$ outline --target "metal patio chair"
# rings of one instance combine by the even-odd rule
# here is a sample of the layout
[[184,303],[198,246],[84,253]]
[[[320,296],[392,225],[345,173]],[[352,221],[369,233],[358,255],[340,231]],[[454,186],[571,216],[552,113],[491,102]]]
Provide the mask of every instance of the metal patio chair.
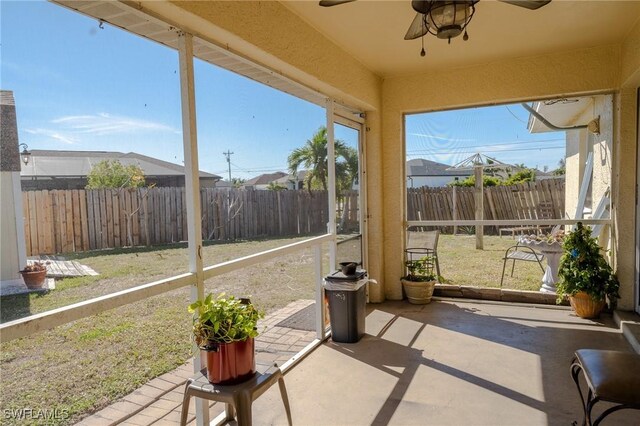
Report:
[[503,267],[500,286],[502,288],[507,263],[510,259],[512,262],[512,267],[510,276],[513,277],[514,270],[516,261],[533,262],[537,262],[544,274],[545,270],[542,264],[542,260],[544,260],[544,254],[540,253],[529,247],[528,247],[517,244],[516,245],[509,247],[505,252],[503,259]]
[[407,233],[407,249],[412,248],[423,248],[432,250],[435,264],[436,272],[438,278],[441,276],[437,249],[440,230],[430,231],[425,231],[409,230]]

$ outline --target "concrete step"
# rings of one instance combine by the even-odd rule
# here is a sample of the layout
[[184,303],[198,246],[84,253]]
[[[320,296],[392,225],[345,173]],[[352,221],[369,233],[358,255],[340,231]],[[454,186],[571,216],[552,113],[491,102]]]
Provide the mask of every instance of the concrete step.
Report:
[[615,310],[614,313],[614,319],[622,331],[624,335],[636,352],[640,354],[640,316],[636,312]]

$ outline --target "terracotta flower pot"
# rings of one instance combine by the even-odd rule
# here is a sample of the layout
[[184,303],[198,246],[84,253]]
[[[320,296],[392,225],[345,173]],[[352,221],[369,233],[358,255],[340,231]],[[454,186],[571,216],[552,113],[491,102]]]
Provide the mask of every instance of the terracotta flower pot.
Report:
[[435,287],[436,281],[411,281],[403,279],[401,281],[403,285],[404,290],[407,296],[409,303],[414,304],[426,304],[430,303]]
[[218,344],[215,349],[207,350],[201,350],[201,358],[205,361],[207,372],[207,377],[210,382],[214,384],[228,385],[240,383],[253,377],[256,371],[255,360],[255,346],[253,338],[248,338],[246,341]]
[[606,303],[605,300],[594,301],[591,296],[584,292],[579,292],[572,296],[569,296],[570,304],[578,316],[582,318],[589,319],[598,318]]
[[42,271],[36,271],[30,272],[24,271],[20,271],[24,282],[28,289],[38,289],[42,288],[45,282],[47,270]]

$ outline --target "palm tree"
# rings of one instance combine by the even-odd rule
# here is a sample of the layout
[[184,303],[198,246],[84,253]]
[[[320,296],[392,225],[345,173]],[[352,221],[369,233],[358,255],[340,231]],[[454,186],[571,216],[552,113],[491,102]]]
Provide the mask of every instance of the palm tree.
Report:
[[[327,190],[327,177],[328,173],[327,158],[327,130],[325,126],[321,126],[318,130],[302,147],[294,149],[288,157],[288,162],[290,173],[296,174],[301,164],[308,171],[306,181],[308,190],[311,190],[313,182],[319,182],[324,190]],[[354,178],[349,176],[353,167],[352,163],[353,153],[354,149],[349,147],[341,140],[335,140],[334,143],[336,158],[341,157],[346,161],[336,164],[336,180],[341,182],[348,178],[353,184]],[[355,155],[356,161],[356,177],[357,175],[357,151]]]

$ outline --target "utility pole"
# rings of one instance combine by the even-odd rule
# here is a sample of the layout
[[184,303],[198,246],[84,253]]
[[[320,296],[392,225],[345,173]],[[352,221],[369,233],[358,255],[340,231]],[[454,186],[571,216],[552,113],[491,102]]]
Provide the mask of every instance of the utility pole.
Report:
[[223,154],[224,156],[225,154],[228,165],[228,171],[229,179],[229,183],[231,183],[231,173],[230,156],[235,153],[228,150],[226,151],[228,152],[223,152]]

